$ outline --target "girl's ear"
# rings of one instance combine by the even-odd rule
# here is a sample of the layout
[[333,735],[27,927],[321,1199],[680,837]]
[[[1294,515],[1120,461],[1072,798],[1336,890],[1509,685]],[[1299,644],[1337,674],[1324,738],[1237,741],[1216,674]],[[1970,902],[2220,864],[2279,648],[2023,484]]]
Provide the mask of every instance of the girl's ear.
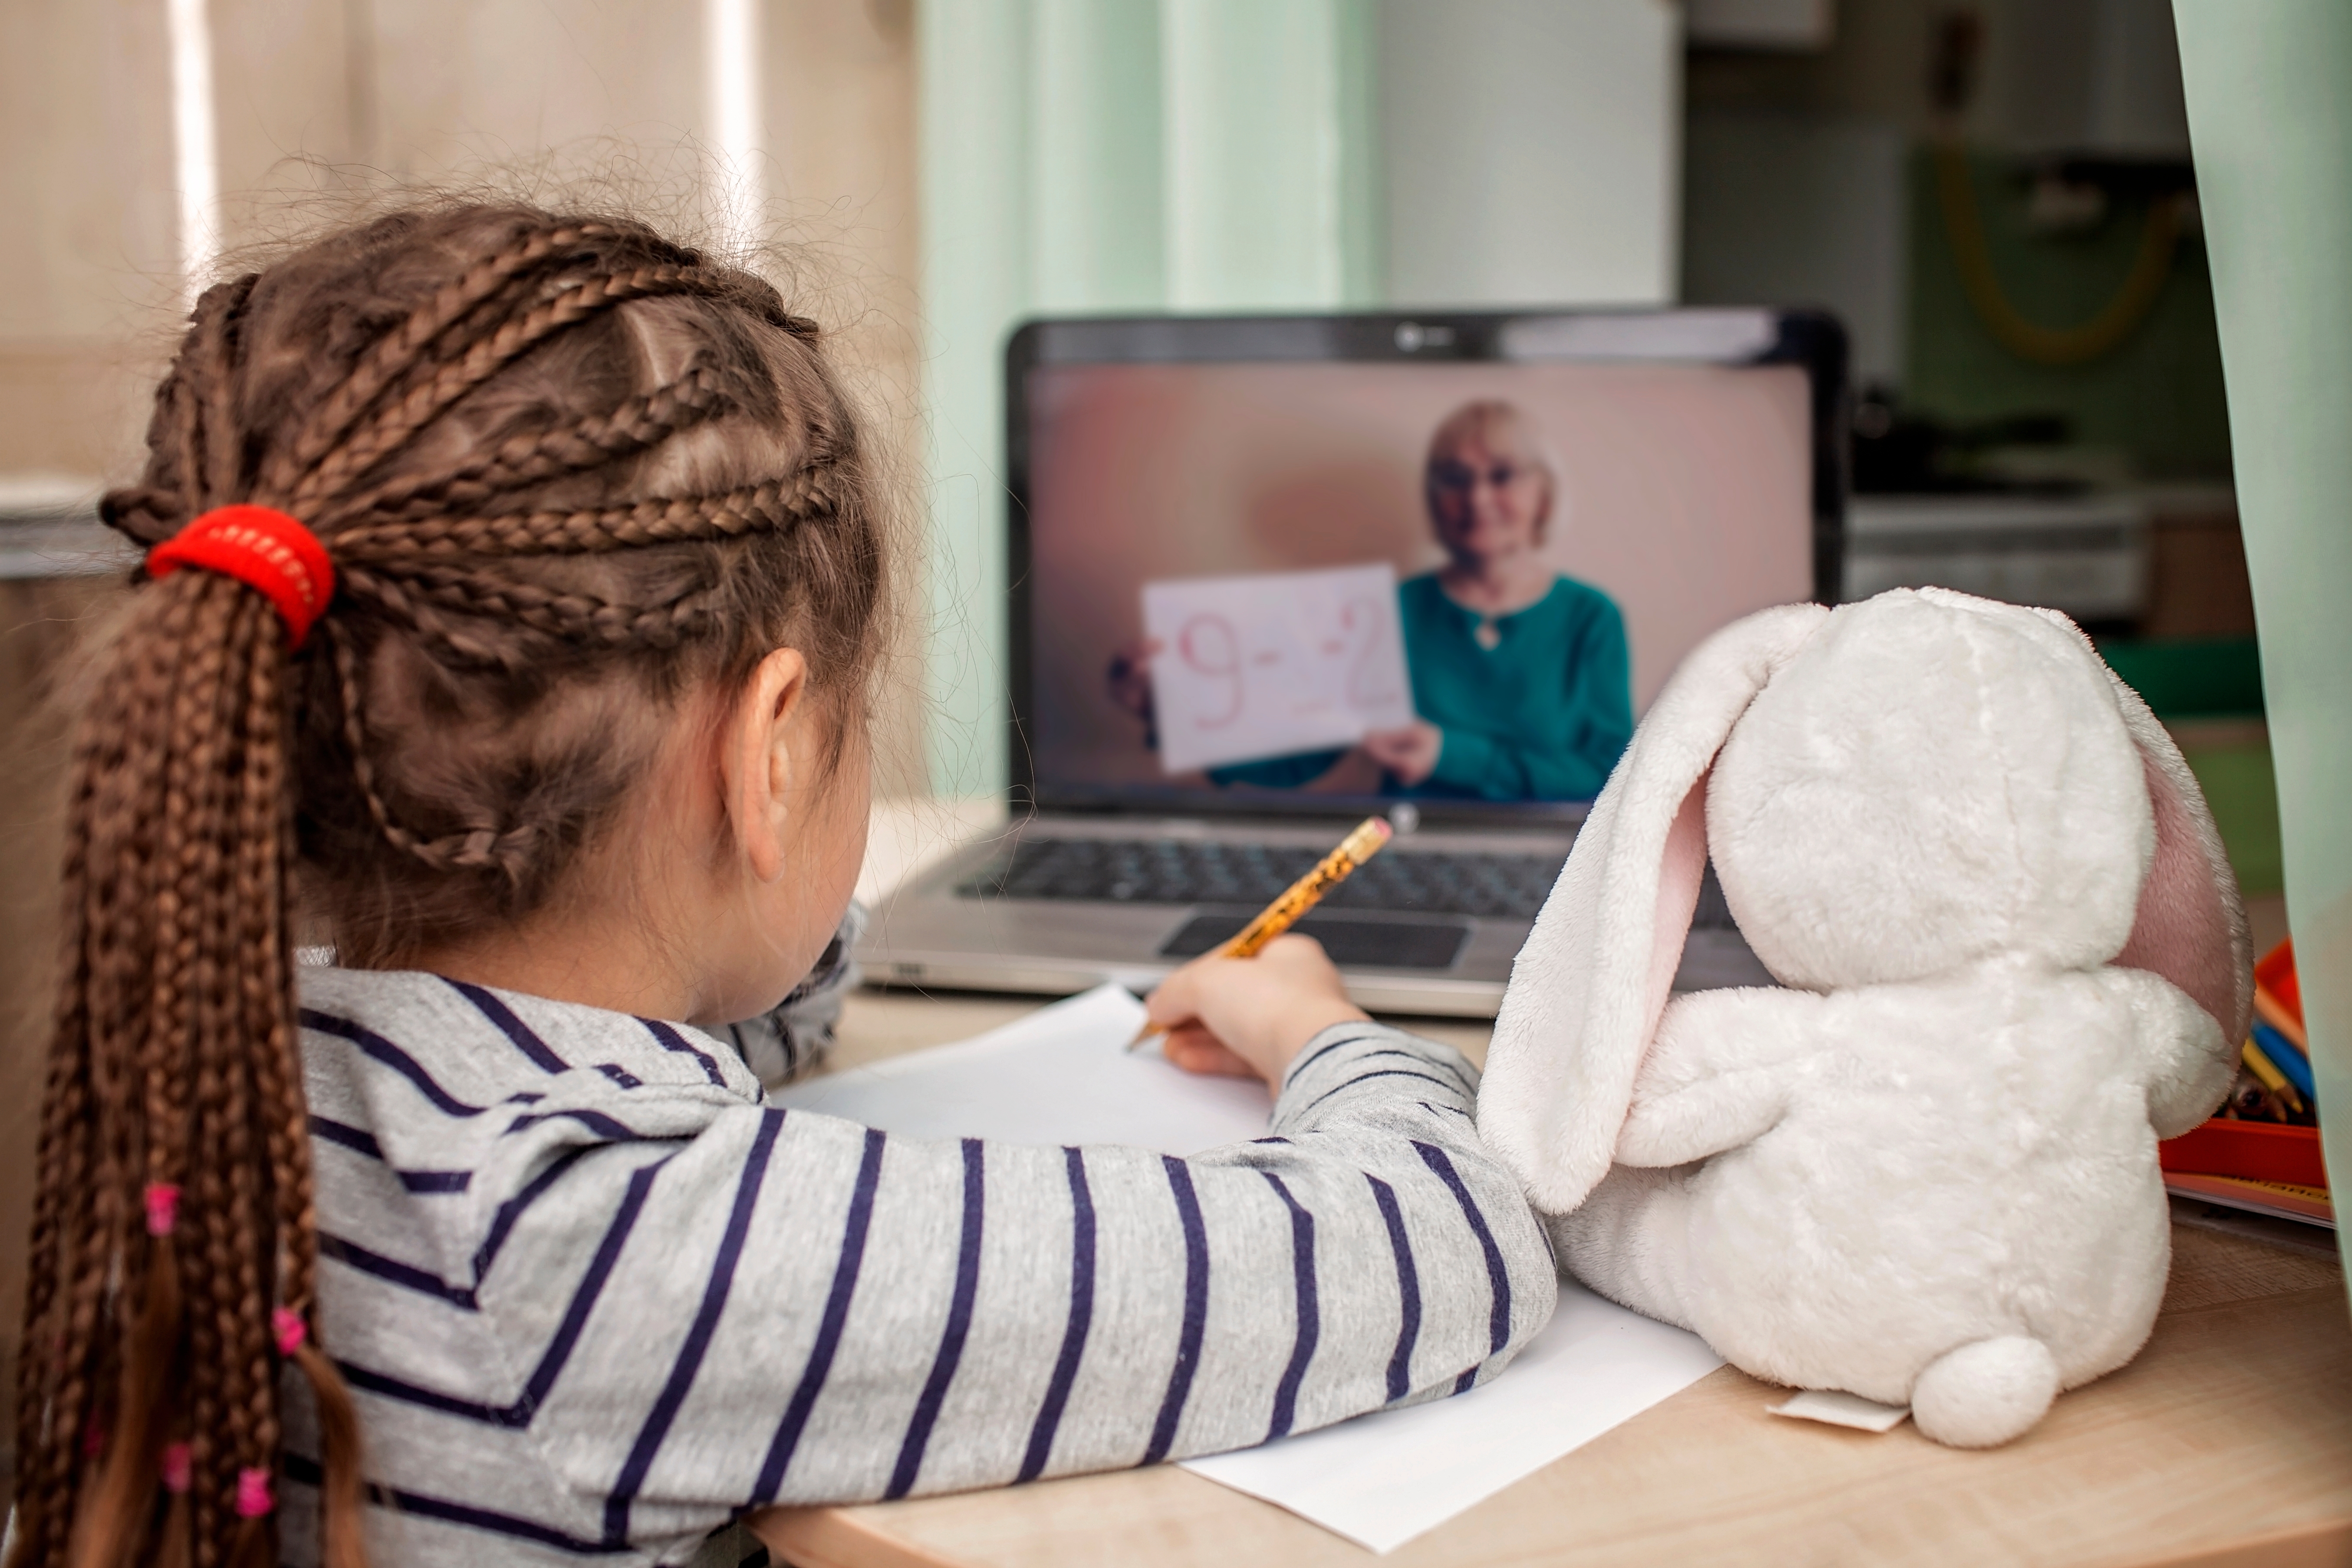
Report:
[[2155,841],[2151,862],[2139,894],[2133,930],[2116,963],[2157,973],[2179,987],[2216,1020],[2231,1042],[2244,1038],[2252,1016],[2253,979],[2250,933],[2244,907],[2220,835],[2200,787],[2172,738],[2138,694],[2108,670],[2126,728],[2140,750],[2154,814]]
[[779,648],[761,659],[741,690],[722,746],[721,774],[729,826],[751,873],[762,883],[777,880],[785,868],[789,817],[797,781],[814,776],[809,766],[809,671],[803,656],[794,648]]
[[1705,779],[1717,752],[1754,698],[1832,613],[1823,606],[1801,604],[1761,612],[1720,631],[1688,657],[1653,705],[1580,829],[1569,860],[1515,964],[1492,1038],[1477,1116],[1481,1137],[1517,1176],[1538,1210],[1561,1214],[1576,1208],[1611,1166],[1640,1064],[1669,995],[1706,867]]

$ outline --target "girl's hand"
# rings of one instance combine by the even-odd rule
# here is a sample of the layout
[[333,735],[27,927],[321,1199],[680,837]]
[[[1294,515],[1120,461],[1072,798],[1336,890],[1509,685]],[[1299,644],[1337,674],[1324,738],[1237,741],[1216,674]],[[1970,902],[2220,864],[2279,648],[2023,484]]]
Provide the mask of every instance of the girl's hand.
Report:
[[1368,1016],[1348,1000],[1339,973],[1313,938],[1287,934],[1272,942],[1253,959],[1203,955],[1174,972],[1147,1000],[1148,1016],[1155,1026],[1168,1030],[1164,1054],[1175,1065],[1193,1072],[1259,1077],[1276,1088],[1294,1056],[1315,1036],[1335,1023],[1365,1020]]

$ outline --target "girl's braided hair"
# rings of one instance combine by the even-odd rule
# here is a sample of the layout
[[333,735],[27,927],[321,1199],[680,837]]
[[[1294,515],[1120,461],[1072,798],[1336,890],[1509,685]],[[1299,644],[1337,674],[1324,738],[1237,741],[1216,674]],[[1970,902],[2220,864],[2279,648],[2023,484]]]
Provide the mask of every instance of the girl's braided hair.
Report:
[[804,321],[769,286],[627,221],[471,205],[404,211],[336,235],[204,294],[157,396],[142,482],[106,498],[106,520],[143,546],[223,504],[250,500],[301,518],[331,552],[338,596],[296,652],[269,599],[226,575],[189,570],[142,584],[91,687],[74,759],[64,880],[64,963],[41,1126],[18,1407],[17,1549],[11,1564],[274,1562],[282,1365],[299,1366],[315,1404],[324,1479],[320,1558],[338,1568],[362,1564],[359,1435],[350,1396],[318,1343],[317,1246],[291,951],[296,869],[347,963],[384,966],[435,942],[520,920],[561,895],[580,850],[610,826],[687,695],[740,682],[772,647],[800,647],[845,727],[861,721],[885,574],[881,533],[850,412]]

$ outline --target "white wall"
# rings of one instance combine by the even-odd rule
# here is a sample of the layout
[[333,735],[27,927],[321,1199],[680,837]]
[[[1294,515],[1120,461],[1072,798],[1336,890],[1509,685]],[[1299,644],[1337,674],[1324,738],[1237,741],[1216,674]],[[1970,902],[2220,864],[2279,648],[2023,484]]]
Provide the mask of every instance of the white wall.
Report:
[[1380,14],[1381,153],[1385,172],[1388,298],[1400,304],[1658,303],[1674,299],[1678,273],[1681,50],[1678,12],[1667,0],[1382,0]]

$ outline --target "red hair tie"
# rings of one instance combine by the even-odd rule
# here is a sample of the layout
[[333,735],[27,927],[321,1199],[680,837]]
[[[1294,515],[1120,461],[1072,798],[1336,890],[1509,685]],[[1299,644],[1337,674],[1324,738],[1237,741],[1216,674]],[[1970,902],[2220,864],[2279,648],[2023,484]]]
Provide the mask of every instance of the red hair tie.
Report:
[[235,578],[270,598],[288,628],[290,647],[298,647],[334,595],[333,570],[325,548],[301,521],[283,512],[257,505],[239,503],[215,509],[194,519],[171,539],[151,549],[145,563],[149,575],[160,580],[183,566],[199,567]]

